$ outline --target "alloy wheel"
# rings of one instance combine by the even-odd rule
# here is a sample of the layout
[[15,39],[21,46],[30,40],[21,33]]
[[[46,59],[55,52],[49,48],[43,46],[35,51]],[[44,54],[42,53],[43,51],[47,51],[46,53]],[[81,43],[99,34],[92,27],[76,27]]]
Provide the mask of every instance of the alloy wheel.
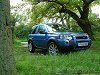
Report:
[[58,48],[56,44],[52,42],[53,43],[50,43],[48,47],[48,51],[50,55],[57,55],[59,52]]

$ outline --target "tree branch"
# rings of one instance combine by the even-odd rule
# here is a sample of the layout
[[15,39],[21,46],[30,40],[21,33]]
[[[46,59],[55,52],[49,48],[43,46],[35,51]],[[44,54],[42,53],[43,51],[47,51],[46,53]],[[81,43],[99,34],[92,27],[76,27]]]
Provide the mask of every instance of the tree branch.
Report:
[[82,0],[84,4],[85,2],[86,4],[86,0]]
[[83,4],[88,5],[92,3],[92,2],[96,0],[82,0],[83,2]]
[[60,1],[56,1],[48,0],[48,2],[53,2],[62,6],[65,4],[58,2]]
[[82,0],[84,4],[85,3],[86,4],[90,4],[94,1],[96,0]]
[[79,12],[81,16],[82,13],[82,9],[78,6],[76,6],[76,7]]
[[[66,9],[65,4],[61,3],[62,2],[56,1],[48,0],[48,2],[53,2],[58,4],[63,7],[59,10],[59,13],[66,13],[70,15],[74,20],[79,21],[79,18],[77,14],[68,9]],[[81,12],[83,11],[78,8],[80,11]],[[69,1],[70,1],[71,0],[69,0]],[[68,3],[69,3],[69,2],[68,1]]]
[[96,0],[87,0],[88,2],[86,3],[90,4],[94,1]]
[[[60,8],[59,13],[66,13],[70,15],[74,20],[79,21],[80,19],[76,13],[71,11],[72,10],[67,9],[64,3],[62,3],[56,0],[39,0],[43,2],[43,1],[47,2],[46,1],[48,2],[52,2],[60,5],[61,6],[61,10]],[[79,12],[81,13],[82,12],[81,8],[78,7]],[[84,0],[82,1],[87,1],[85,0]],[[70,1],[71,0],[69,0],[69,1]],[[68,1],[68,3],[69,3],[69,2]]]
[[94,1],[96,0],[83,0],[83,10],[81,14],[81,19],[87,19],[89,14],[89,5]]
[[65,9],[65,13],[69,14],[74,20],[79,21],[80,18],[79,18],[77,14],[68,9]]

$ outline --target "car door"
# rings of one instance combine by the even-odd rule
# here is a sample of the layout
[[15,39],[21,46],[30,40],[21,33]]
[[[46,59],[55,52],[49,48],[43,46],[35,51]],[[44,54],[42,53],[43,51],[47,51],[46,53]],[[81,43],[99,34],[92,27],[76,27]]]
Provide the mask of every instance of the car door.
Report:
[[30,33],[29,37],[32,41],[35,47],[36,46],[37,48],[38,44],[37,39],[37,34],[36,34],[38,27],[39,26],[34,26],[32,29],[31,33]]
[[39,25],[39,26],[35,34],[35,37],[34,38],[38,48],[45,48],[46,44],[46,42],[47,34],[43,33],[39,33],[42,31],[46,32],[47,31],[45,26],[43,25]]

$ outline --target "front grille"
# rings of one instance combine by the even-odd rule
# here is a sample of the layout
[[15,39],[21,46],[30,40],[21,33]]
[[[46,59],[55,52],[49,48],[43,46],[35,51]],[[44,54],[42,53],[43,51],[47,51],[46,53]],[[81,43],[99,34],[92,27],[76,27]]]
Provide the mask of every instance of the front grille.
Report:
[[87,39],[87,36],[76,36],[76,39]]

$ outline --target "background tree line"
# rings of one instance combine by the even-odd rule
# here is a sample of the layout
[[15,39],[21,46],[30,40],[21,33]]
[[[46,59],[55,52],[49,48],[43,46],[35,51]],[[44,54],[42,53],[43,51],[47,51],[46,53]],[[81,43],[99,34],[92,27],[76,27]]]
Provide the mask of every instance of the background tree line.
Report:
[[[98,31],[100,31],[100,26],[99,24],[100,20],[98,16],[98,14],[96,14],[92,13],[92,7],[96,5],[97,4],[99,4],[99,0],[70,0],[72,1],[68,0],[27,0],[26,3],[26,4],[30,4],[31,5],[31,9],[29,9],[23,10],[28,13],[24,14],[26,13],[22,13],[25,15],[20,15],[17,13],[12,14],[18,16],[13,18],[16,18],[17,22],[14,33],[15,33],[15,36],[19,38],[27,37],[28,31],[29,33],[31,26],[32,28],[32,25],[39,23],[50,23],[50,22],[54,23],[58,23],[62,24],[65,28],[66,30],[75,31],[82,31],[88,33],[92,39],[94,38],[93,33],[93,32]],[[20,5],[14,8],[15,9],[18,11],[19,9],[18,7],[20,6],[21,7],[25,6],[25,4],[21,4],[23,5]],[[29,18],[31,20],[27,23],[26,23]]]

